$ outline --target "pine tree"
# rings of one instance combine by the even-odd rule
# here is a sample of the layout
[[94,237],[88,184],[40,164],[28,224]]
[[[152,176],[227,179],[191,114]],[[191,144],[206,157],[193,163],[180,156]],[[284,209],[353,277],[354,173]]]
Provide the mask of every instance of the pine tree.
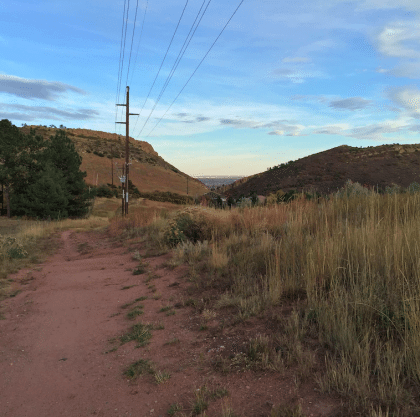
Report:
[[50,139],[47,143],[43,156],[46,161],[50,161],[56,169],[62,173],[64,181],[64,188],[68,202],[66,209],[69,217],[79,217],[87,214],[89,207],[89,196],[88,189],[84,181],[87,174],[80,170],[82,159],[77,152],[73,143],[67,136],[64,130],[58,130]]
[[42,137],[36,135],[33,130],[27,135],[22,134],[17,127],[12,124],[9,120],[0,120],[0,182],[5,186],[6,192],[6,200],[8,215],[9,218],[11,214],[9,195],[14,193],[16,189],[25,187],[31,179],[35,172],[41,170],[38,166],[37,159],[41,150],[43,141]]
[[12,195],[11,201],[15,214],[35,218],[43,218],[58,219],[68,217],[67,209],[68,205],[67,194],[65,188],[65,182],[62,173],[55,168],[50,162],[43,169],[36,174],[23,190],[17,189]]
[[71,141],[63,130],[58,131],[46,141],[33,130],[27,135],[23,134],[7,120],[1,120],[0,125],[0,180],[6,187],[6,194],[10,194],[10,201],[11,211],[8,204],[8,216],[12,210],[14,215],[24,215],[29,217],[48,218],[80,217],[87,214],[89,207],[89,198],[88,189],[83,179],[87,174],[80,171],[81,159]]

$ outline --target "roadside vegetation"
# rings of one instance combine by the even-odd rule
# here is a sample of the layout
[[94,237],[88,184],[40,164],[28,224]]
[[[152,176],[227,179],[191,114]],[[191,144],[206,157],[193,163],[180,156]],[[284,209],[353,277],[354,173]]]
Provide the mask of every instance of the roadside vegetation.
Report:
[[[220,210],[192,206],[177,210],[152,210],[140,209],[133,211],[127,219],[111,219],[110,232],[146,241],[150,252],[163,253],[171,250],[173,267],[185,262],[190,265],[189,280],[191,284],[188,303],[203,312],[204,325],[209,314],[221,314],[227,309],[234,317],[231,326],[255,316],[272,320],[271,312],[284,306],[293,306],[286,317],[276,317],[278,333],[250,340],[244,352],[229,358],[221,357],[214,365],[224,373],[240,368],[278,371],[289,366],[298,366],[300,379],[315,378],[319,389],[323,392],[339,394],[346,403],[348,414],[408,416],[419,410],[420,368],[420,228],[420,194],[414,186],[407,190],[392,187],[382,195],[348,181],[345,188],[327,198],[312,199],[296,198],[287,203],[274,203],[270,205]],[[316,340],[316,348],[308,348],[308,339]]]
[[14,219],[0,218],[0,301],[5,298],[14,294],[13,281],[9,275],[22,269],[42,262],[57,249],[56,241],[54,237],[55,232],[71,229],[78,231],[87,230],[104,229],[108,224],[108,219],[94,215],[85,219],[69,219],[58,221],[36,221],[21,219]]

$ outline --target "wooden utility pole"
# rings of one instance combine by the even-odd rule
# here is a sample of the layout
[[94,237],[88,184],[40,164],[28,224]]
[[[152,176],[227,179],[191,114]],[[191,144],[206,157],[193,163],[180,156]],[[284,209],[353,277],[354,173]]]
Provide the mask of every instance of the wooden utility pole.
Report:
[[114,183],[113,168],[113,147],[111,142],[111,183],[113,188]]
[[125,197],[125,201],[123,201],[123,216],[128,214],[128,192],[129,170],[129,115],[139,115],[137,114],[129,113],[129,86],[126,87],[126,104],[115,104],[118,106],[126,106],[126,122],[115,122],[121,124],[126,124],[126,136],[125,159],[125,182],[123,185],[123,190],[126,192],[123,192],[123,200]]

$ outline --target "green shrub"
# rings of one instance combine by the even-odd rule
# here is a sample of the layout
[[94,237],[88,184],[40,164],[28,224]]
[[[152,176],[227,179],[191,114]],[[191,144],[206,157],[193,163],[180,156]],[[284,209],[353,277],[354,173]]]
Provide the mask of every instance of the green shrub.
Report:
[[200,219],[200,217],[188,211],[188,209],[177,214],[177,215],[174,219],[170,221],[164,235],[166,243],[172,246],[175,246],[182,242],[190,241],[194,243],[208,239],[208,237],[204,229],[204,219]]
[[4,237],[0,236],[0,245],[1,253],[6,256],[13,259],[22,259],[28,256],[27,252],[21,243],[19,243],[15,237]]
[[118,197],[118,191],[117,189],[113,189],[105,185],[98,186],[100,187],[95,188],[95,195],[98,197],[103,197],[107,198]]

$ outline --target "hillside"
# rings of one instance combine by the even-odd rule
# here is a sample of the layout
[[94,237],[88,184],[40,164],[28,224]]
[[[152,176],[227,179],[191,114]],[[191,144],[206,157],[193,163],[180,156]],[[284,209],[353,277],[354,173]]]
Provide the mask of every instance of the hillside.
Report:
[[[208,192],[208,188],[198,180],[183,173],[160,157],[150,144],[144,141],[137,141],[130,137],[130,178],[133,183],[141,192],[166,191],[187,195],[187,178],[188,180],[188,194],[192,196],[201,195]],[[65,129],[67,134],[73,141],[78,152],[82,157],[81,169],[87,172],[86,183],[90,185],[98,185],[112,183],[111,166],[111,155],[113,156],[114,168],[113,181],[115,185],[121,184],[117,174],[121,175],[121,168],[125,158],[125,136],[104,132],[85,129]],[[54,134],[55,129],[38,126],[26,126],[21,128],[24,133],[29,133],[30,128],[36,129],[37,134],[47,138]]]
[[393,144],[374,147],[360,148],[345,145],[334,148],[274,167],[265,172],[241,179],[221,189],[226,195],[236,198],[242,195],[247,196],[254,192],[260,195],[267,195],[280,189],[286,192],[293,189],[300,191],[316,191],[322,194],[327,194],[335,191],[343,185],[349,179],[360,184],[382,189],[393,184],[406,187],[413,182],[420,182],[420,144],[410,145]]

